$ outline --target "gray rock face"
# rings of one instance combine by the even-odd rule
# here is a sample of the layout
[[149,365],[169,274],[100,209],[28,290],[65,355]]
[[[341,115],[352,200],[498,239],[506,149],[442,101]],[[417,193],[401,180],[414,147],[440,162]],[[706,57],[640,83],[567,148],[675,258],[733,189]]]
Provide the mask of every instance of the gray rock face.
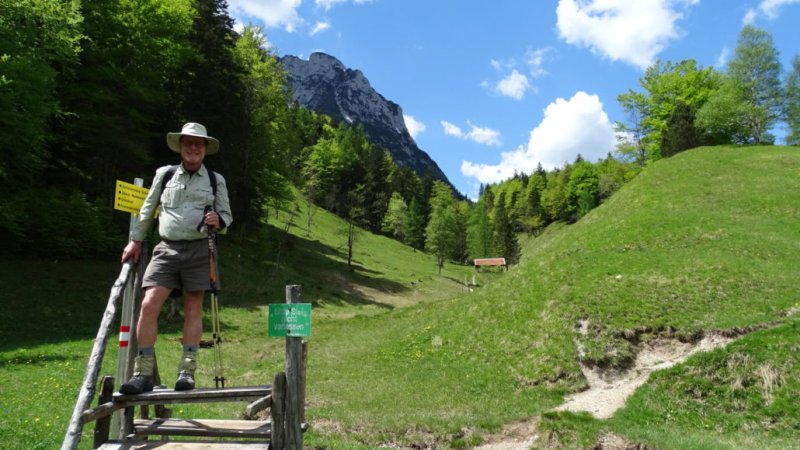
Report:
[[429,155],[418,147],[406,128],[401,107],[395,103],[386,99],[373,88],[361,71],[347,68],[337,59],[324,53],[315,52],[306,60],[290,55],[284,56],[280,60],[287,73],[294,101],[311,110],[328,115],[338,122],[345,121],[351,124],[363,124],[365,130],[373,142],[389,151],[397,164],[402,167],[412,167],[421,178],[429,173],[435,178],[452,185],[442,171]]

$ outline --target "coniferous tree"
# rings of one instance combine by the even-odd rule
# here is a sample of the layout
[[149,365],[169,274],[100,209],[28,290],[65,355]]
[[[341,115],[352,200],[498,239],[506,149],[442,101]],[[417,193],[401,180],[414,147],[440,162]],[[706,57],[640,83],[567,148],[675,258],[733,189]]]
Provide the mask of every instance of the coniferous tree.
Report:
[[415,196],[410,202],[404,226],[405,232],[405,243],[418,250],[424,249],[425,241],[425,228],[427,225],[427,218],[426,218],[420,201]]
[[497,200],[494,212],[493,247],[496,256],[506,258],[507,264],[513,264],[518,262],[520,254],[520,247],[510,219],[506,213],[505,202],[502,193]]
[[546,179],[547,175],[540,162],[537,168],[530,176],[525,194],[525,206],[523,222],[528,233],[537,234],[546,223],[546,218],[542,206],[542,195],[546,187]]
[[347,261],[348,270],[352,271],[354,269],[352,264],[354,255],[355,246],[361,233],[361,229],[366,223],[363,206],[363,198],[359,197],[363,194],[358,190],[347,192],[345,202],[347,211],[346,244],[348,250]]
[[668,157],[689,149],[702,145],[702,133],[694,124],[696,115],[695,110],[692,106],[680,101],[675,107],[666,123],[666,126],[662,134],[661,153],[662,157]]
[[413,198],[422,196],[422,183],[419,177],[416,173],[413,168],[405,166],[403,167],[397,167],[391,174],[391,178],[390,182],[392,191],[400,194],[407,204],[409,204]]
[[364,194],[363,198],[366,224],[373,232],[380,232],[383,218],[386,213],[391,193],[389,178],[394,163],[388,151],[367,141],[365,133],[365,145],[358,159],[358,165],[363,177]]
[[178,117],[172,122],[196,121],[204,124],[210,133],[221,141],[220,156],[206,159],[205,164],[210,169],[218,171],[225,176],[231,200],[231,208],[240,224],[256,224],[260,212],[248,200],[257,196],[256,186],[247,175],[248,153],[244,150],[252,144],[248,141],[253,135],[245,97],[247,72],[235,55],[235,45],[239,35],[233,28],[234,22],[228,13],[226,0],[194,0],[196,11],[191,29],[190,40],[195,51],[194,55],[181,69],[181,73],[187,74],[186,78],[176,80],[174,100],[178,102]]

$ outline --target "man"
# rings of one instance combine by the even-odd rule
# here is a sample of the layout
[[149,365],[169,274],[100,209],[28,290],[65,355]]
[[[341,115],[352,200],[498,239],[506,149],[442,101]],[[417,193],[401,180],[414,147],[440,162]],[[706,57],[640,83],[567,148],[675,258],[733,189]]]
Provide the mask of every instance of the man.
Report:
[[[144,275],[142,285],[145,290],[136,331],[138,349],[132,378],[120,387],[121,394],[137,394],[152,390],[158,317],[164,303],[173,289],[184,290],[184,302],[183,354],[179,366],[175,390],[189,390],[195,387],[194,375],[199,344],[202,336],[202,313],[204,292],[210,288],[207,226],[217,233],[225,233],[232,222],[227,188],[223,177],[207,170],[203,164],[204,156],[217,153],[220,141],[208,135],[203,125],[189,122],[184,125],[181,132],[168,133],[166,140],[170,149],[180,154],[182,163],[177,167],[165,166],[157,170],[150,190],[139,213],[139,219],[131,233],[131,240],[123,250],[122,262],[132,258],[137,262],[141,252],[141,241],[145,239],[157,208],[161,204],[158,229],[162,241],[154,247],[152,256]],[[216,196],[212,183],[216,179]]]

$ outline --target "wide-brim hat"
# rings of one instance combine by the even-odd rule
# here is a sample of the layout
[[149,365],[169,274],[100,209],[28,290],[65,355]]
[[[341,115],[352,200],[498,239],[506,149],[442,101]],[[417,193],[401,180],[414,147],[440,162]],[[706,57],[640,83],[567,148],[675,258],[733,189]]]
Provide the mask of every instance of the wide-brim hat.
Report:
[[207,135],[206,127],[198,123],[190,122],[184,124],[181,132],[171,132],[167,134],[166,139],[169,148],[175,152],[180,153],[180,136],[192,136],[201,137],[206,140],[206,154],[209,155],[217,153],[219,149],[220,144],[217,139]]

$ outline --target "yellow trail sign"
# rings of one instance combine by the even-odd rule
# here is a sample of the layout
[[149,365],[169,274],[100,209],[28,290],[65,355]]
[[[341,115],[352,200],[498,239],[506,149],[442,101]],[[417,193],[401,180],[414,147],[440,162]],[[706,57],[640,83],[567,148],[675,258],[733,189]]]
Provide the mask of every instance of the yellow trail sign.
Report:
[[148,193],[149,189],[118,180],[116,182],[116,192],[115,196],[114,209],[120,210],[134,214],[138,214],[141,207]]

